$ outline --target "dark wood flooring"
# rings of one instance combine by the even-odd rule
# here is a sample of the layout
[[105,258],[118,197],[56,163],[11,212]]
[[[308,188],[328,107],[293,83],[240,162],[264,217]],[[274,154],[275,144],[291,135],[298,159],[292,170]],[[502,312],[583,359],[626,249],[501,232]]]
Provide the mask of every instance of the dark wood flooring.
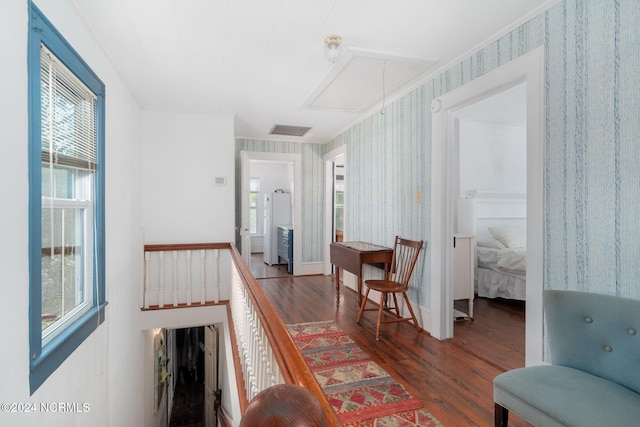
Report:
[[189,381],[177,381],[171,417],[169,427],[204,427],[204,383],[197,381],[187,380]]
[[[366,313],[359,326],[356,322],[356,293],[342,286],[340,303],[337,309],[335,302],[335,284],[331,276],[287,276],[276,278],[258,280],[285,323],[296,323],[329,320],[335,320],[368,355],[395,378],[437,418],[446,426],[493,426],[493,378],[505,370],[524,365],[524,308],[521,304],[481,299],[476,299],[474,321],[457,322],[454,328],[455,339],[439,341],[423,331],[419,332],[407,323],[383,324],[380,342],[375,340],[376,316],[374,312]],[[530,425],[514,414],[510,414],[510,427],[521,427]]]
[[271,266],[265,263],[263,259],[263,253],[253,253],[251,256],[250,269],[251,273],[256,279],[267,278],[284,277],[289,276],[286,264],[276,265]]

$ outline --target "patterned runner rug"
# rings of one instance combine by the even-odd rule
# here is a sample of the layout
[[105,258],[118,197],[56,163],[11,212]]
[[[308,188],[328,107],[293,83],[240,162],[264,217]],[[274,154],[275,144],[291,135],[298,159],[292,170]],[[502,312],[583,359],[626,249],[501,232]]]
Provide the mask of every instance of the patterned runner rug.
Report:
[[385,371],[368,357],[334,321],[317,322],[287,325],[287,329],[301,352],[342,423],[346,426],[388,427],[443,426],[428,411]]

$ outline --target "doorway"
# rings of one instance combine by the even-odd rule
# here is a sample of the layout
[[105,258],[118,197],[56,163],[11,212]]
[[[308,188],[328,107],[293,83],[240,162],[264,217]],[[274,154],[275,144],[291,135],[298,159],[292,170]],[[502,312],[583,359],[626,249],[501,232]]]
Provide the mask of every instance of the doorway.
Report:
[[325,216],[324,275],[328,275],[333,273],[333,266],[330,261],[329,251],[330,243],[338,241],[344,241],[345,237],[346,221],[346,212],[348,199],[346,195],[346,180],[347,175],[345,145],[330,152],[325,155]]
[[173,344],[174,372],[171,381],[175,383],[175,392],[172,400],[173,404],[169,426],[174,427],[199,425],[206,426],[215,426],[215,392],[217,388],[217,334],[215,326],[199,326],[170,330],[170,335],[174,337]]
[[[255,152],[241,151],[241,208],[240,243],[241,251],[244,261],[248,266],[252,266],[252,257],[257,265],[260,256],[251,256],[258,251],[252,251],[251,214],[255,214],[255,221],[264,221],[264,205],[251,206],[251,178],[256,176],[253,172],[262,167],[284,167],[285,180],[291,197],[293,209],[292,214],[291,229],[293,233],[292,264],[292,275],[301,275],[302,251],[301,247],[302,241],[301,231],[302,215],[302,201],[300,190],[302,186],[302,161],[301,154]],[[268,189],[269,183],[260,191],[259,202],[263,201],[267,190],[275,190],[279,188]],[[265,277],[272,274],[281,274],[279,270],[275,272],[271,271],[260,272],[256,270],[257,275]],[[284,265],[284,272],[288,273],[287,267]]]
[[[457,110],[454,114],[454,156],[452,173],[454,180],[452,191],[457,198],[454,215],[454,229],[458,244],[454,247],[453,278],[455,319],[452,343],[495,364],[505,370],[524,366],[525,335],[526,273],[525,263],[526,255],[526,181],[527,160],[526,155],[526,85],[522,83]],[[500,230],[508,231],[520,238],[507,248],[494,235],[505,240]],[[470,318],[470,304],[466,298],[473,296],[473,318]],[[466,241],[470,242],[470,248],[463,248]],[[461,275],[462,271],[472,273]]]
[[250,202],[251,262],[249,266],[254,277],[258,279],[280,277],[286,276],[292,272],[289,261],[288,247],[288,240],[284,239],[284,233],[289,233],[292,225],[292,211],[291,194],[293,186],[293,163],[257,160],[251,160],[250,165]]
[[175,368],[174,375],[176,375],[174,400],[170,426],[176,427],[204,421],[204,383],[205,375],[204,354],[200,345],[204,346],[204,327],[199,327],[175,329]]
[[544,47],[540,47],[433,101],[432,106],[432,201],[433,205],[431,226],[432,252],[431,290],[432,310],[432,335],[440,340],[453,337],[454,312],[453,307],[453,293],[451,287],[454,223],[453,215],[455,211],[457,170],[455,166],[455,113],[463,108],[485,98],[521,84],[525,84],[527,93],[526,170],[526,196],[527,284],[526,293],[527,307],[525,331],[525,364],[530,365],[542,363],[543,324],[542,316],[543,260],[543,168],[544,136]]

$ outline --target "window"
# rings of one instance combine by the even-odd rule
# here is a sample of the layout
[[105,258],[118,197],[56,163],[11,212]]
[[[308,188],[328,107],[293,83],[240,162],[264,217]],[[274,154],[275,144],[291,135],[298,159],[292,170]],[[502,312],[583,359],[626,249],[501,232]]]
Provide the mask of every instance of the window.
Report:
[[104,270],[104,85],[35,6],[31,4],[29,43],[29,217],[30,312],[29,316],[30,346],[30,385],[32,394],[81,342],[103,322],[105,305]]
[[260,190],[260,178],[250,178],[249,212],[250,224],[250,234],[254,235],[258,234],[259,230],[258,215],[259,210]]

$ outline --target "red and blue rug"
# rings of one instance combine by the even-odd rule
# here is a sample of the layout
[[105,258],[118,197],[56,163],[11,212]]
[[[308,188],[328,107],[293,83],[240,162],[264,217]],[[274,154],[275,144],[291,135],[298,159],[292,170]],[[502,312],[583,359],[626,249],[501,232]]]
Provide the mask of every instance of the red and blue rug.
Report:
[[443,425],[385,371],[368,357],[334,321],[318,322],[287,325],[287,329],[344,426],[390,427],[437,426]]

